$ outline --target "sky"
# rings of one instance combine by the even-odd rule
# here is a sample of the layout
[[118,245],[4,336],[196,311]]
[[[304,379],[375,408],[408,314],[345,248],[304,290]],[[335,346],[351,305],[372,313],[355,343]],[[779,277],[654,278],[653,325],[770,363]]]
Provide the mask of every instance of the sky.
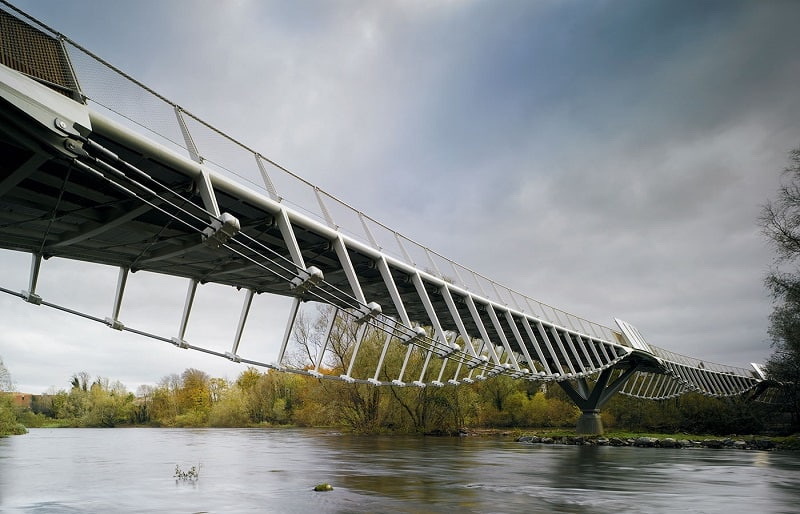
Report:
[[[800,34],[796,29],[800,3],[791,1],[470,1],[150,1],[124,2],[17,0],[16,5],[213,125],[392,228],[446,256],[528,296],[610,327],[618,317],[636,326],[650,343],[686,355],[738,367],[765,361],[771,352],[767,330],[772,304],[762,282],[775,258],[756,221],[763,204],[777,191],[790,149],[800,146]],[[0,354],[19,390],[34,393],[67,386],[71,374],[81,371],[121,381],[131,390],[192,366],[234,380],[243,366],[125,333],[2,295],[0,299]],[[110,314],[116,270],[52,259],[44,264],[40,290],[46,300],[61,300],[102,316]],[[185,291],[185,281],[134,274],[120,316],[175,334]],[[241,292],[203,285],[187,339],[220,338],[222,348],[232,339],[242,302]],[[241,346],[266,359],[281,335],[288,305],[284,299],[259,299]],[[0,286],[18,290],[26,288],[28,255],[0,250]]]

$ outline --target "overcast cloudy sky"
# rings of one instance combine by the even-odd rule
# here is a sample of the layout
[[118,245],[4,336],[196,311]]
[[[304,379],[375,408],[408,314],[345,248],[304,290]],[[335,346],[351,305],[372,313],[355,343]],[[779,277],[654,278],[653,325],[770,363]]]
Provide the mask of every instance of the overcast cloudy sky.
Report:
[[[404,1],[390,2],[136,1],[17,1],[18,6],[194,113],[379,220],[447,256],[527,295],[597,322],[613,326],[615,316],[636,325],[649,342],[680,353],[737,366],[763,361],[771,354],[766,329],[771,305],[762,283],[773,257],[755,222],[762,204],[775,192],[790,149],[800,145],[800,3],[793,1]],[[65,387],[71,374],[82,370],[125,382],[131,389],[192,366],[233,379],[243,368],[30,305],[5,294],[0,300],[0,352],[19,389],[38,394],[50,386]],[[78,303],[101,316],[109,314],[116,271],[53,261],[44,264],[41,290],[44,298]],[[135,317],[174,334],[186,284],[136,275],[123,308],[123,322]],[[206,303],[190,336],[232,338],[242,298],[234,292],[207,288],[199,293]],[[242,348],[268,348],[280,335],[286,302],[266,300],[249,323]],[[24,289],[28,256],[0,250],[0,286]]]

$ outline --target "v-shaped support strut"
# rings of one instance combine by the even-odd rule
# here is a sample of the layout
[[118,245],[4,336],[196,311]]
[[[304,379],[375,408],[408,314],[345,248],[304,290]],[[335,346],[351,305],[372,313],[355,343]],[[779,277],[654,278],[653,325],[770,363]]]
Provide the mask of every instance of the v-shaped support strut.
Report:
[[640,366],[639,361],[629,361],[627,368],[609,384],[610,379],[617,367],[607,368],[600,373],[592,389],[584,377],[577,378],[574,382],[570,381],[557,382],[574,403],[581,409],[583,413],[576,426],[576,434],[599,435],[603,433],[603,427],[600,412],[601,407],[607,403],[610,398],[622,388],[627,381]]

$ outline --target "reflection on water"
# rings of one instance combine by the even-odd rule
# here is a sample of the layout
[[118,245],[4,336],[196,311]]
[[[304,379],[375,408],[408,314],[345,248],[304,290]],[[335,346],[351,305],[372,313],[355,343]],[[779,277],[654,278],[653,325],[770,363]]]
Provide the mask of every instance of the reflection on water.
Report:
[[[800,489],[800,454],[725,450],[525,445],[508,439],[369,436],[350,436],[322,430],[196,429],[129,429],[35,429],[25,436],[0,439],[0,510],[6,512],[68,513],[73,512],[310,512],[588,512],[796,512]],[[185,469],[200,465],[200,480],[191,483],[173,479],[176,464]],[[312,492],[313,486],[322,482],[332,483],[334,491],[325,493]]]

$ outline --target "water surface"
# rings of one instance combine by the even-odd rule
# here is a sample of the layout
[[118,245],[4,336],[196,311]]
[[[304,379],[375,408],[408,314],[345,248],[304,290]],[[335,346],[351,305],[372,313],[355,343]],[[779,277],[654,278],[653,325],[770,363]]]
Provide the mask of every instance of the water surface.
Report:
[[[332,431],[309,429],[34,429],[27,435],[0,439],[0,512],[50,513],[109,512],[532,512],[594,513],[602,512],[795,513],[800,505],[800,455],[791,452],[534,445],[517,443],[508,438],[453,438],[343,435]],[[176,464],[186,471],[192,466],[200,467],[200,478],[192,483],[173,479]],[[322,481],[334,485],[334,491],[322,493],[311,490]]]

